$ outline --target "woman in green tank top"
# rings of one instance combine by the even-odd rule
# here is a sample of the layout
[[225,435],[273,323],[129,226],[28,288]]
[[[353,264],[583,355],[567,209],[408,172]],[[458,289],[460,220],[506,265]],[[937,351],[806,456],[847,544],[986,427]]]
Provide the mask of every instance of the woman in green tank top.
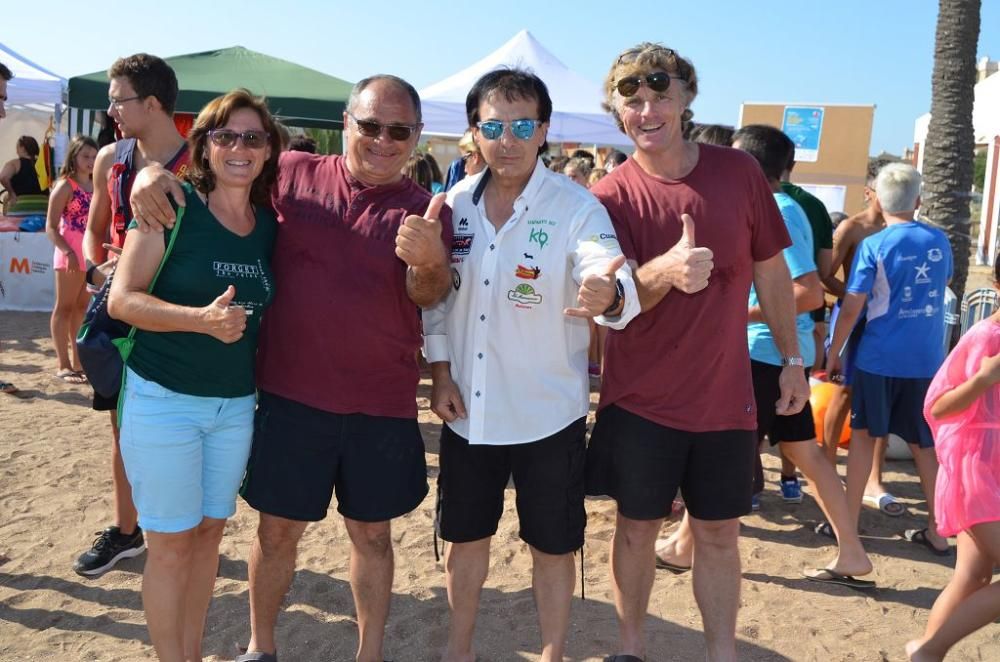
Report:
[[[127,360],[121,415],[121,452],[149,550],[143,577],[143,601],[149,632],[160,660],[201,659],[201,640],[218,564],[218,550],[226,519],[235,512],[235,501],[250,450],[255,402],[254,358],[261,315],[275,292],[269,260],[278,224],[269,202],[280,150],[278,132],[263,100],[241,89],[213,100],[200,112],[189,137],[191,163],[186,175],[183,222],[163,234],[129,230],[109,298],[109,314],[137,327],[134,347]],[[178,233],[165,260],[164,256],[171,231]]]

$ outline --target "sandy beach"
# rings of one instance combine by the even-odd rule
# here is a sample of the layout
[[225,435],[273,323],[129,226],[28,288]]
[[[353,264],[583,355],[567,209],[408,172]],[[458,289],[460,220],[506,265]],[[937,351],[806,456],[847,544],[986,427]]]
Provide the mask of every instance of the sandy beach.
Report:
[[[0,396],[0,661],[71,660],[131,661],[153,658],[139,596],[144,556],[127,560],[99,579],[83,579],[70,570],[74,559],[111,520],[110,430],[107,414],[90,410],[90,388],[57,381],[46,314],[4,312],[0,314],[0,377],[22,389],[16,396]],[[908,515],[893,519],[867,507],[862,519],[863,540],[875,563],[878,589],[866,596],[846,588],[815,584],[801,578],[801,569],[823,565],[833,553],[830,542],[810,530],[822,514],[809,493],[801,505],[784,505],[777,490],[778,458],[765,456],[767,487],[760,512],[744,518],[740,545],[744,579],[738,627],[741,660],[903,660],[903,644],[921,632],[934,599],[949,579],[954,558],[938,559],[923,548],[900,540],[904,529],[923,526],[925,509],[912,462],[889,462],[886,478],[889,488],[908,506]],[[439,422],[428,409],[429,381],[423,381],[418,396],[432,491],[417,510],[393,523],[396,565],[393,604],[387,631],[386,659],[412,661],[436,660],[446,636],[447,605],[442,564],[435,561],[432,528]],[[333,509],[329,519],[308,529],[300,547],[298,571],[279,624],[279,652],[283,662],[352,661],[357,641],[348,574],[347,535]],[[483,594],[477,634],[478,658],[485,662],[537,659],[537,626],[531,592],[530,553],[519,539],[510,488],[504,516],[493,544],[490,575]],[[586,600],[574,599],[568,653],[571,660],[598,660],[615,649],[617,630],[606,561],[614,524],[614,503],[589,499],[585,554]],[[247,558],[257,515],[241,501],[222,542],[222,560],[206,633],[206,660],[232,660],[236,645],[249,637]],[[700,617],[691,592],[691,574],[676,576],[660,571],[654,585],[648,620],[650,660],[703,660]],[[993,624],[959,644],[948,660],[1000,660],[1000,626]]]

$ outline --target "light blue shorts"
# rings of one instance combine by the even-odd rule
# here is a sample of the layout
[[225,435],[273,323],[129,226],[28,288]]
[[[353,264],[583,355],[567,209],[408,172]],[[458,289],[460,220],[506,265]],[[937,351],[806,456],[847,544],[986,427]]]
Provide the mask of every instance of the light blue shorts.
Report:
[[256,395],[234,398],[199,397],[178,393],[145,379],[128,369],[123,394],[120,446],[123,460],[142,528],[153,532],[170,533],[185,531],[197,527],[204,517],[226,519],[235,513],[236,496],[244,475],[251,446]]

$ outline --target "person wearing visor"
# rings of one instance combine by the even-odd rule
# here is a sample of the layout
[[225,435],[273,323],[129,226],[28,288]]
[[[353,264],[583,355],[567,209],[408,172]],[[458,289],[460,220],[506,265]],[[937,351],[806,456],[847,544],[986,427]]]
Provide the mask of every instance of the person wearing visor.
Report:
[[[334,494],[351,542],[350,581],[357,611],[359,642],[355,658],[360,662],[381,662],[394,571],[390,521],[415,509],[428,492],[423,442],[417,423],[418,351],[421,345],[419,307],[437,303],[451,286],[447,249],[451,244],[451,217],[442,193],[434,198],[401,172],[421,136],[420,98],[410,83],[392,75],[377,75],[360,80],[352,90],[343,119],[348,142],[345,156],[282,152],[272,199],[279,223],[272,263],[275,276],[275,301],[262,321],[256,373],[259,398],[252,451],[241,495],[261,516],[249,563],[251,634],[248,650],[238,661],[273,662],[278,659],[275,629],[281,605],[294,577],[298,542],[310,522],[324,520]],[[174,179],[159,168],[136,180],[133,197],[135,216],[155,229],[170,220],[165,191],[182,200]]]
[[521,537],[532,551],[534,596],[540,623],[543,662],[562,661],[575,579],[572,555],[584,542],[584,465],[589,389],[587,370],[588,320],[622,329],[638,312],[635,288],[606,211],[585,189],[545,167],[538,155],[544,151],[552,104],[545,84],[535,75],[519,69],[502,69],[485,74],[474,84],[466,99],[467,116],[487,169],[463,180],[448,194],[457,223],[451,252],[453,288],[443,302],[424,311],[425,352],[433,377],[431,408],[445,421],[440,442],[437,525],[440,536],[449,543],[445,558],[451,620],[444,661],[474,661],[473,637],[481,590],[488,573],[490,545],[502,513],[506,486],[513,475]]
[[625,329],[609,331],[599,407],[587,454],[587,493],[615,498],[618,511],[610,563],[621,640],[619,654],[605,658],[614,662],[636,662],[646,655],[643,627],[653,580],[656,536],[679,488],[690,516],[694,540],[693,589],[702,615],[708,660],[736,660],[735,631],[740,592],[739,517],[749,513],[756,446],[756,417],[746,333],[750,285],[755,285],[761,310],[782,359],[776,415],[799,412],[810,398],[796,333],[791,279],[781,251],[791,243],[767,181],[752,156],[732,149],[688,142],[682,137],[699,86],[693,64],[659,44],[644,43],[623,52],[613,63],[605,81],[605,107],[635,146],[635,154],[590,190],[608,210],[622,248],[632,266],[642,312]]

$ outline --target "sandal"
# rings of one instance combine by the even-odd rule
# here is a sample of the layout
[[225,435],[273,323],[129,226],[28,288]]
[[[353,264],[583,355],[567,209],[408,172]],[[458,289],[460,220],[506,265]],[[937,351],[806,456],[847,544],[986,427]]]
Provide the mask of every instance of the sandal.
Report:
[[0,393],[13,394],[18,392],[18,388],[14,384],[7,382],[0,381]]
[[864,495],[862,502],[878,509],[884,514],[893,517],[898,517],[906,513],[906,507],[901,503],[891,494],[886,491],[878,495]]
[[924,546],[934,554],[943,557],[952,555],[950,546],[943,550],[935,547],[927,536],[928,531],[927,527],[922,529],[910,529],[905,531],[903,536],[906,541]]
[[55,377],[69,384],[83,384],[87,383],[87,379],[82,371],[76,371],[69,369],[61,369],[55,375]]

